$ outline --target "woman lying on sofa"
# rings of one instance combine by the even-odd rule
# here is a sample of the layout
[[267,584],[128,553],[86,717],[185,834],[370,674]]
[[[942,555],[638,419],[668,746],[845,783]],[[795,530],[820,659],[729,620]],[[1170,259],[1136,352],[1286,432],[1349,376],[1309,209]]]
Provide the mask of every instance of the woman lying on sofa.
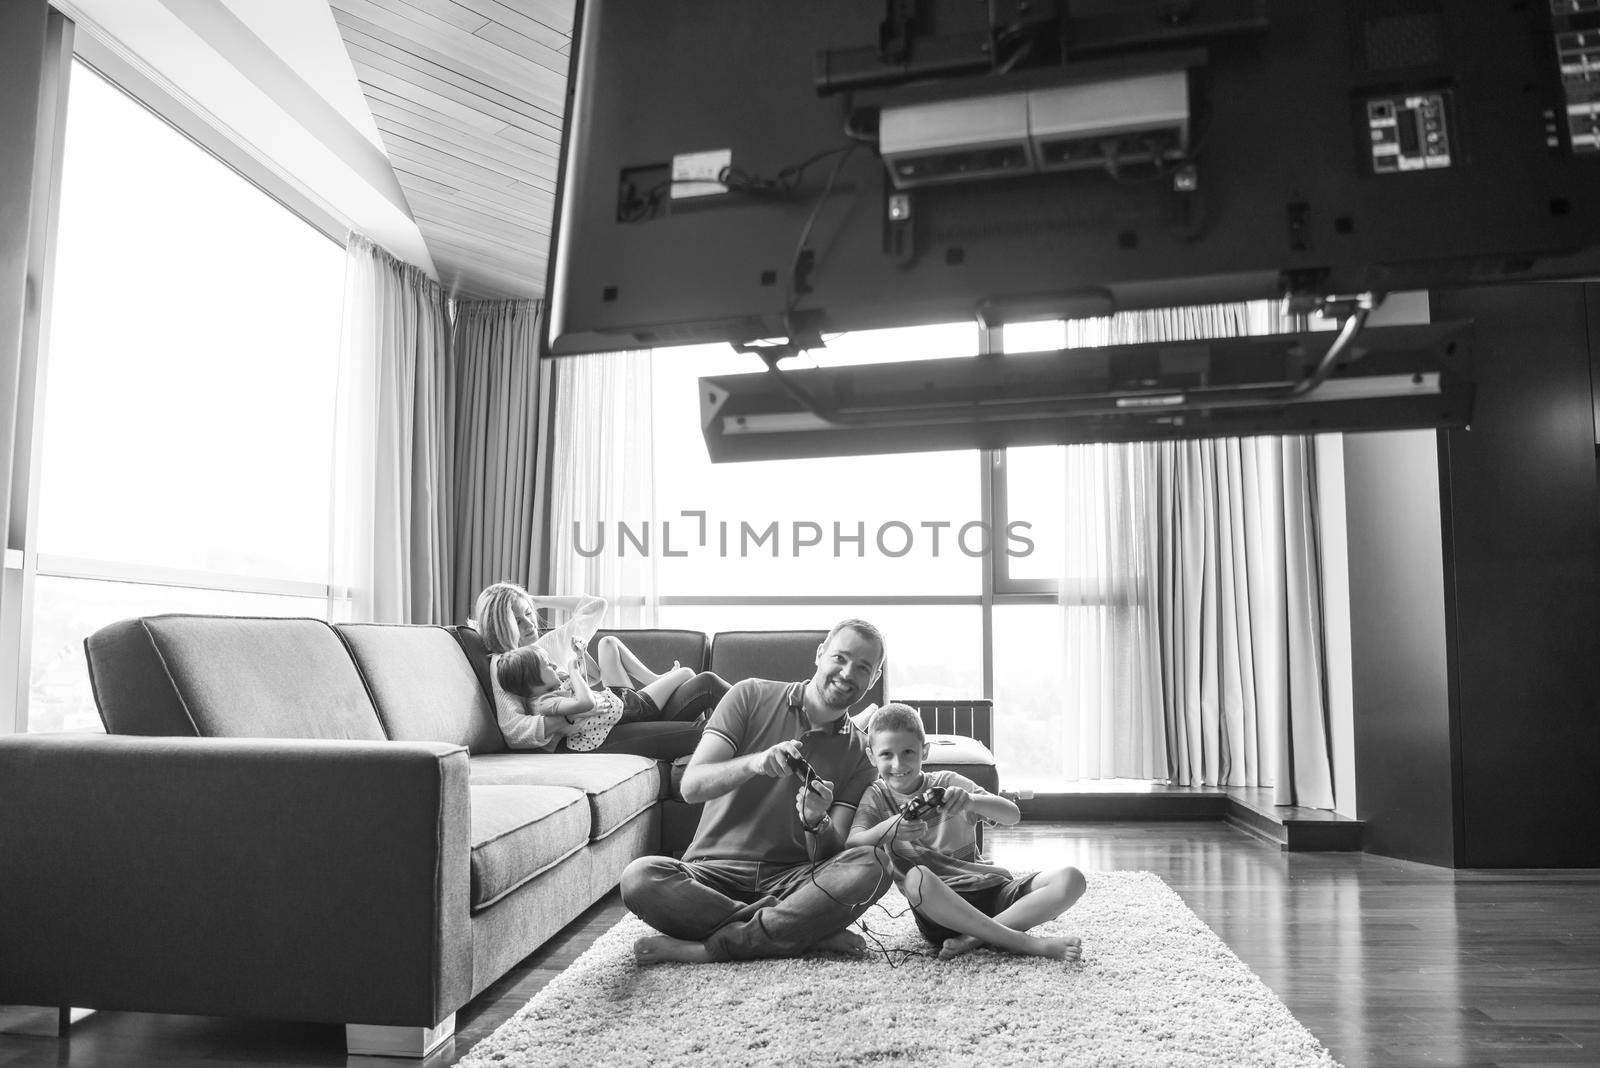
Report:
[[[497,660],[513,649],[536,645],[550,664],[564,664],[578,652],[577,661],[589,686],[626,686],[630,683],[653,698],[614,727],[595,751],[632,753],[659,759],[671,759],[694,752],[706,717],[730,686],[713,672],[695,673],[676,664],[659,675],[638,660],[622,642],[611,636],[602,640],[599,652],[606,669],[583,651],[606,612],[607,601],[593,596],[535,597],[516,584],[502,582],[486,587],[476,600],[474,624],[491,655],[490,674],[499,725],[509,747],[516,749],[566,750],[568,736],[580,735],[586,748],[598,725],[588,723],[599,711],[569,717],[529,715],[524,700],[506,692],[498,679]],[[569,620],[541,634],[535,612],[540,608],[569,612]]]

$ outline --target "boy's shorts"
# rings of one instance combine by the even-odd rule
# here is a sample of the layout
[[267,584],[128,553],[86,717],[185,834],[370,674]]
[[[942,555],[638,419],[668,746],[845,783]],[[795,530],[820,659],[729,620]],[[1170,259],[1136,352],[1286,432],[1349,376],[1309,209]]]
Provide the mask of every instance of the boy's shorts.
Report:
[[[993,917],[1004,911],[1028,893],[1035,875],[1031,874],[996,886],[973,891],[956,891],[957,895],[985,915]],[[962,937],[963,933],[943,926],[929,919],[914,907],[913,914],[918,929],[929,942],[937,946],[952,938]]]
[[627,687],[608,687],[621,698],[623,711],[618,723],[652,721],[661,719],[661,711],[652,698],[639,690]]

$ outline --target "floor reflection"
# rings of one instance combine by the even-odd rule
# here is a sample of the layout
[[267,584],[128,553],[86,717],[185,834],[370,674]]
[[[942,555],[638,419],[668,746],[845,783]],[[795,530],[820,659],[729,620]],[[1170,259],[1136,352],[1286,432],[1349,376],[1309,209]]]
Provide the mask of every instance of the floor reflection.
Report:
[[1159,874],[1348,1068],[1364,1065],[1600,1064],[1600,871],[1455,871],[1358,853],[1286,853],[1219,823],[1153,823],[1029,824],[991,830],[988,851],[999,864],[1026,869],[1075,864],[1086,871],[1149,870]]

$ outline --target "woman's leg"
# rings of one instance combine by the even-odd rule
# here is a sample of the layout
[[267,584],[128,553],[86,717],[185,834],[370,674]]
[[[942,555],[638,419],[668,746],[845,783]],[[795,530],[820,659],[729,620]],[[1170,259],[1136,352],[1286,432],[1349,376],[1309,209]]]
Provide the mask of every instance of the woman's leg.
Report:
[[638,692],[649,697],[655,704],[658,709],[663,707],[677,689],[690,680],[693,675],[691,669],[684,667],[677,667],[668,672],[657,676],[654,680],[640,687]]
[[947,940],[939,956],[945,958],[986,943],[1013,953],[1049,957],[1060,960],[1077,959],[1081,949],[1077,939],[1034,937],[1000,923],[976,909],[927,869],[919,865],[908,872],[904,882],[904,894],[917,910],[941,926],[956,931],[973,940],[973,945],[954,952],[947,952],[958,939]]
[[700,672],[678,687],[661,707],[663,721],[692,721],[713,710],[732,686],[713,672]]
[[644,664],[614,635],[607,635],[601,638],[598,647],[601,681],[605,686],[643,687],[662,677]]

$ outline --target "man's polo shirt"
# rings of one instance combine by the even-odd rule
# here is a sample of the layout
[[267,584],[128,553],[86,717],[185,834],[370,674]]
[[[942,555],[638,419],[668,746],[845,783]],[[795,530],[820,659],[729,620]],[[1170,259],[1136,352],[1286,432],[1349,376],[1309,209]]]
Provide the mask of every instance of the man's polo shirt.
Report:
[[[704,730],[729,742],[736,757],[760,752],[789,739],[801,739],[803,754],[820,776],[833,784],[835,805],[846,805],[853,811],[877,775],[864,742],[843,711],[835,724],[815,730],[810,725],[803,707],[804,682],[789,683],[752,679],[736,683],[717,707]],[[705,803],[694,840],[684,854],[684,860],[729,859],[757,860],[787,867],[812,861],[794,801],[802,781],[792,773],[775,778],[759,774],[729,792]]]

